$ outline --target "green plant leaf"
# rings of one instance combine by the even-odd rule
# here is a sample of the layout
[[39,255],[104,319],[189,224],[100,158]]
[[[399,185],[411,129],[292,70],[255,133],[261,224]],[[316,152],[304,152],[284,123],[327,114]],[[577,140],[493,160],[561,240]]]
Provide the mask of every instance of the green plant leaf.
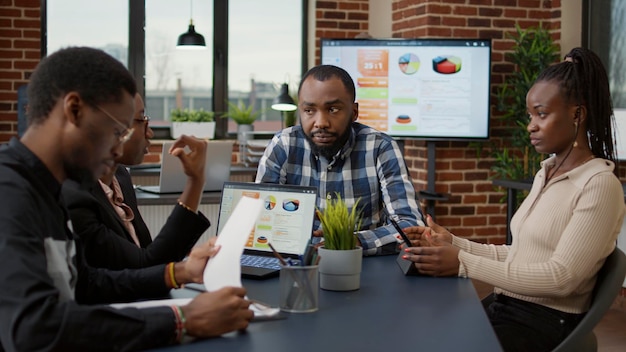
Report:
[[506,132],[499,144],[493,143],[491,156],[495,160],[491,168],[493,172],[492,178],[519,180],[531,178],[539,169],[540,163],[544,156],[536,152],[530,141],[526,128],[528,121],[525,97],[540,72],[548,66],[559,59],[559,51],[558,46],[554,44],[550,32],[542,27],[523,30],[518,25],[514,34],[509,37],[514,40],[513,51],[506,54],[506,59],[515,65],[515,71],[506,77],[505,81],[496,92],[496,109],[502,113],[503,126]]
[[251,105],[249,106],[246,105],[243,100],[239,100],[237,105],[229,101],[226,101],[228,105],[228,111],[222,114],[221,117],[226,118],[230,118],[234,120],[237,124],[252,124],[261,113],[263,111],[254,111],[254,106]]
[[173,122],[210,122],[214,121],[215,112],[210,111],[206,111],[202,108],[198,110],[188,109],[189,108],[181,109],[177,109],[170,110],[170,120]]
[[357,243],[355,232],[360,228],[362,220],[362,214],[358,207],[360,197],[349,210],[347,205],[339,193],[336,193],[336,199],[328,199],[324,212],[316,208],[316,213],[322,225],[324,240],[324,248],[332,250],[350,250],[355,248]]

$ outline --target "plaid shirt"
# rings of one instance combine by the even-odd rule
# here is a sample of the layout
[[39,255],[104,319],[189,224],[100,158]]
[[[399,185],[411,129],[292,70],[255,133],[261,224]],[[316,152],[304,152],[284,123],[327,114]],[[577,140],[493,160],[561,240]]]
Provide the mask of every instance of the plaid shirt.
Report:
[[[291,127],[278,132],[267,147],[258,167],[256,182],[304,185],[318,187],[317,207],[323,212],[328,199],[335,198],[338,192],[350,208],[360,198],[359,206],[363,216],[361,227],[357,233],[365,255],[392,254],[398,251],[397,232],[391,224],[385,225],[387,221],[383,211],[383,205],[392,217],[397,220],[401,227],[423,225],[423,218],[416,201],[414,188],[401,152],[396,142],[390,136],[357,122],[352,124],[349,140],[330,162],[325,158],[313,154],[301,126]],[[321,229],[321,222],[315,218],[314,229]]]

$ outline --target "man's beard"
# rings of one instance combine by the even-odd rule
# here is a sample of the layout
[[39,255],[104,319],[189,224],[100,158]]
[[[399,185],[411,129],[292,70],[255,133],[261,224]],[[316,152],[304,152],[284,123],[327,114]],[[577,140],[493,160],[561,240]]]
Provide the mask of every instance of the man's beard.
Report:
[[[313,137],[317,132],[321,132],[323,130],[318,130],[312,131],[310,135],[305,133],[305,137],[309,143],[311,147],[312,152],[316,155],[325,157],[327,160],[331,160],[344,145],[350,136],[351,130],[350,126],[348,126],[343,134],[336,139],[335,142],[328,146],[319,146],[313,141]],[[338,134],[324,131],[325,134],[329,134],[335,136]]]

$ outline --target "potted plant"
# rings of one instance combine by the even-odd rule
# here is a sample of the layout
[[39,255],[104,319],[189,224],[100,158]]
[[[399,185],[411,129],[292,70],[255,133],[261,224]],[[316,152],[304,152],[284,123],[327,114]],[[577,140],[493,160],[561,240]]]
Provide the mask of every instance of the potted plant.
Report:
[[237,129],[238,137],[238,141],[240,145],[245,145],[247,138],[246,133],[253,130],[253,123],[262,111],[254,110],[254,105],[247,105],[240,99],[237,105],[227,100],[228,107],[228,111],[221,115],[225,118],[230,118],[237,123],[238,127]]
[[338,193],[335,199],[328,199],[325,211],[315,210],[322,225],[324,244],[318,250],[319,258],[320,288],[327,290],[340,291],[356,290],[360,288],[360,279],[362,260],[362,248],[357,246],[357,239],[354,232],[360,228],[362,215],[358,208],[359,199],[350,209]]
[[214,139],[215,129],[214,112],[206,111],[202,108],[198,110],[186,109],[173,109],[170,113],[170,118],[172,122],[172,137],[176,139],[182,134],[191,135],[197,138]]
[[[515,65],[516,70],[506,78],[504,83],[497,91],[496,107],[502,114],[503,126],[507,128],[507,137],[502,139],[502,145],[493,145],[491,155],[495,159],[491,169],[494,173],[494,178],[513,180],[531,180],[540,167],[540,162],[546,157],[536,152],[531,144],[527,130],[528,117],[526,103],[526,95],[540,72],[559,59],[559,47],[554,44],[550,32],[542,27],[523,30],[518,26],[516,34],[510,37],[515,41],[512,52],[507,54],[507,59]],[[520,191],[519,196],[523,198],[525,194]]]

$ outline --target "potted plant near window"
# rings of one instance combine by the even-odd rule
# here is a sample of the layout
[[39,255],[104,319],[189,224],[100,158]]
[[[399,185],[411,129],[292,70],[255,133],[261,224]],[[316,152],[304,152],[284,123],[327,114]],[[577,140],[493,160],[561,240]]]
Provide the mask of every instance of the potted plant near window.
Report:
[[262,111],[254,110],[254,106],[246,104],[240,99],[237,105],[227,100],[228,106],[228,111],[221,115],[225,118],[230,118],[237,123],[238,127],[237,131],[238,135],[238,143],[244,146],[247,140],[246,132],[253,131],[253,123]]
[[170,118],[172,122],[172,137],[176,139],[182,134],[189,135],[199,138],[213,139],[215,134],[215,129],[214,112],[203,110],[205,109],[194,110],[185,108],[187,109],[173,109],[170,113]]
[[350,209],[337,192],[336,199],[328,199],[325,211],[316,210],[317,215],[321,222],[325,244],[318,249],[319,258],[320,288],[327,290],[340,291],[356,290],[360,288],[360,281],[362,261],[362,248],[357,245],[357,239],[354,232],[360,227],[362,215],[358,208],[359,199]]

